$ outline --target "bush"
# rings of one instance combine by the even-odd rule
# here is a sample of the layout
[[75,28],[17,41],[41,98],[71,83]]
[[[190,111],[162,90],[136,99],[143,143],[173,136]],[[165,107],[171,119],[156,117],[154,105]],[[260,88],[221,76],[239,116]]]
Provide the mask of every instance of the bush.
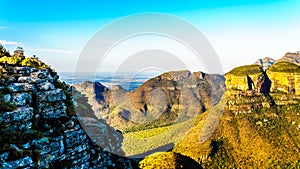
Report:
[[0,91],[0,113],[2,113],[15,110],[16,108],[16,106],[2,100],[3,96],[3,95]]

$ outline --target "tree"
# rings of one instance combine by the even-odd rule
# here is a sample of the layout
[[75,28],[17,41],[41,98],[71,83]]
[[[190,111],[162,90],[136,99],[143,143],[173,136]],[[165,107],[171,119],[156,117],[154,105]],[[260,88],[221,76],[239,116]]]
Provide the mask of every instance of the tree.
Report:
[[7,56],[9,57],[10,55],[8,51],[0,44],[0,57]]
[[17,56],[24,57],[24,49],[21,47],[17,47],[15,51],[14,52],[14,56]]

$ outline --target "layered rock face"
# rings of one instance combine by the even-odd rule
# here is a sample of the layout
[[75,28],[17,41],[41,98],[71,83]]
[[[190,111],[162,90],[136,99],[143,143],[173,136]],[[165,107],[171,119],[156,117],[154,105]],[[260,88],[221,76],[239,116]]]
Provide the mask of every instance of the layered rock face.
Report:
[[297,65],[292,63],[281,61],[283,62],[278,62],[268,69],[265,71],[272,82],[271,91],[271,93],[270,93],[277,105],[296,104],[299,102],[300,96],[299,98],[300,92],[300,66]]
[[265,95],[269,93],[271,85],[271,82],[268,77],[263,70],[261,66],[255,65],[247,65],[249,66],[244,66],[236,68],[226,74],[226,86],[227,90],[226,92],[228,105],[228,109],[237,113],[245,113],[252,112],[252,110],[264,107],[269,107],[272,105],[272,101]]
[[300,99],[300,66],[292,63],[286,62],[281,61],[276,63],[269,68],[263,71],[261,67],[252,65],[248,66],[244,66],[234,69],[230,72],[226,74],[226,82],[228,101],[229,110],[237,112],[245,112],[253,110],[264,107],[268,108],[274,104],[281,105],[298,104]]
[[[43,69],[39,69],[27,67],[18,67],[2,65],[2,76],[0,86],[3,102],[8,103],[15,106],[15,110],[0,112],[0,131],[1,135],[0,162],[0,168],[129,168],[131,162],[110,153],[122,154],[121,146],[122,140],[122,135],[104,123],[96,120],[90,117],[78,117],[73,106],[74,102],[71,96],[71,88],[58,80],[58,75],[49,68]],[[83,125],[87,129],[92,126],[98,126],[99,133],[87,133],[90,134],[97,134],[91,138],[96,138],[99,140],[91,140],[82,128]],[[101,142],[101,147],[95,144]],[[80,125],[79,121],[83,122]],[[93,130],[98,130],[94,127]]]
[[275,92],[278,91],[283,92],[287,94],[295,94],[299,95],[300,93],[300,67],[291,63],[283,62],[278,62],[278,63],[266,71],[267,74],[273,83],[271,88],[271,92]]

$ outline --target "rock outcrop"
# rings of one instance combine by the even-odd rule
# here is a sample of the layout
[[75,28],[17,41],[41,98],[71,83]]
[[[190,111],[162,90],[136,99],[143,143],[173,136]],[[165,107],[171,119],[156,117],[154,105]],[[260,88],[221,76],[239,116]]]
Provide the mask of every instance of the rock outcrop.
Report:
[[[2,102],[8,104],[13,105],[16,109],[0,113],[0,131],[1,135],[0,162],[0,168],[130,168],[130,161],[113,154],[122,154],[121,146],[122,140],[122,134],[117,132],[102,121],[97,120],[94,118],[82,116],[78,118],[74,105],[75,103],[71,94],[72,88],[60,81],[58,75],[51,68],[41,68],[19,67],[7,65],[2,65],[0,88],[2,95]],[[93,129],[99,132],[87,133],[83,129],[90,130],[94,125]],[[78,113],[84,114],[83,111]],[[89,135],[94,133],[94,136]],[[98,140],[91,140],[97,138]]]
[[278,62],[282,62],[281,61],[293,63],[299,65],[300,65],[300,51],[296,52],[289,52],[285,54],[282,58],[278,60]]
[[262,66],[263,70],[265,70],[271,66],[277,61],[269,57],[266,57],[262,59],[258,59],[254,64],[254,65],[258,65]]
[[273,66],[269,68],[266,72],[268,76],[271,80],[273,82],[271,88],[271,92],[282,92],[288,94],[294,94],[299,95],[300,93],[300,66],[296,65],[292,63],[284,62],[278,62]]
[[263,107],[270,107],[272,104],[272,102],[267,96],[270,90],[271,84],[270,80],[263,70],[261,66],[257,65],[247,65],[249,66],[244,66],[236,68],[226,74],[226,86],[227,90],[226,93],[227,95],[228,109],[237,113],[244,113],[251,112],[256,109]]
[[300,95],[300,66],[297,65],[293,63],[281,61],[282,62],[278,62],[268,69],[265,71],[272,82],[270,95],[271,95],[277,105],[297,104],[299,103]]
[[300,66],[289,62],[281,61],[276,63],[264,71],[263,71],[261,67],[256,65],[244,66],[236,68],[226,74],[226,82],[228,101],[229,110],[236,112],[253,112],[253,110],[263,107],[268,108],[274,104],[279,105],[298,104],[300,99]]

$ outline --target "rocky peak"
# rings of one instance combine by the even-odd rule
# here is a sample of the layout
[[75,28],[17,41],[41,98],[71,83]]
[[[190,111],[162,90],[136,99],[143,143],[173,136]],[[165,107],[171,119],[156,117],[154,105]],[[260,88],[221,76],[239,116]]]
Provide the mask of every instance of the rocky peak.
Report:
[[289,52],[285,54],[282,58],[277,61],[279,62],[284,61],[292,63],[299,65],[300,65],[300,51],[296,52]]
[[269,57],[266,57],[262,59],[258,59],[254,64],[254,65],[258,65],[262,66],[263,70],[265,70],[275,63],[277,61],[275,60],[274,59]]

